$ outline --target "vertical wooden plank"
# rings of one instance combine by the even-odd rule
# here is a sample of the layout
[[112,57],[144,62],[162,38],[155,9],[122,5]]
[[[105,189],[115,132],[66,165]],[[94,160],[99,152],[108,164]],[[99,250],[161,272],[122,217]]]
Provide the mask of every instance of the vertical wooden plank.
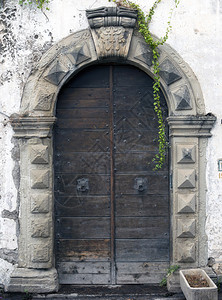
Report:
[[55,207],[56,229],[56,258],[60,284],[110,284],[110,243],[110,144],[110,105],[109,68],[105,66],[97,66],[82,71],[63,88],[58,98],[57,113],[58,122],[55,131],[55,155],[54,159],[55,173]]

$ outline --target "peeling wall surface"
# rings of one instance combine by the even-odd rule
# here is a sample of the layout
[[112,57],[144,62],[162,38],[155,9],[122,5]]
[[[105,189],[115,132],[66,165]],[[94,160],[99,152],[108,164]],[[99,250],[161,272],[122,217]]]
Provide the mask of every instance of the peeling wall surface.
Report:
[[[85,9],[92,9],[102,6],[111,6],[112,4],[106,0],[50,0],[49,10],[38,10],[35,5],[18,5],[19,0],[7,0],[0,10],[0,158],[0,271],[0,284],[6,284],[17,262],[19,222],[18,223],[19,209],[19,154],[17,140],[13,138],[13,130],[9,121],[9,116],[19,111],[24,86],[33,67],[50,47],[71,33],[87,28],[88,24],[85,14]],[[221,123],[222,115],[222,107],[221,103],[222,93],[222,0],[181,0],[177,9],[173,12],[172,29],[167,43],[178,52],[183,59],[193,70],[202,89],[206,109],[206,113],[214,114],[217,119],[207,146],[207,170],[206,174],[207,186],[206,221],[206,233],[208,237],[208,257],[213,257],[218,264],[222,261],[222,173],[218,169],[218,160],[222,158],[222,127]],[[174,0],[162,1],[155,13],[150,29],[152,33],[159,37],[164,36],[170,10],[173,6]],[[152,5],[154,0],[147,0],[145,5],[143,0],[137,1],[146,12]]]

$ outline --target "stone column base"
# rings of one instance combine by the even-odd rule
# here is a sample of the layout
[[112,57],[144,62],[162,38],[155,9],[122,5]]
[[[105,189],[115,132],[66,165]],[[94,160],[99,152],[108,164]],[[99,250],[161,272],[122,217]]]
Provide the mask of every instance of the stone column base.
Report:
[[48,270],[27,269],[25,268],[17,268],[12,274],[10,281],[7,287],[6,286],[6,291],[11,292],[23,292],[27,291],[30,293],[46,293],[56,291],[58,291],[58,277],[57,272],[55,268]]

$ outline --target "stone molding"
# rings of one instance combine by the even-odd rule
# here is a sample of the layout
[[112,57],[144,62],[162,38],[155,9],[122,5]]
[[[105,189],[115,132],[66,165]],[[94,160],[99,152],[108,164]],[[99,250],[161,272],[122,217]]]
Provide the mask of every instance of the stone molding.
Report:
[[123,7],[101,7],[101,8],[90,10],[86,10],[86,15],[88,19],[89,24],[91,28],[92,29],[104,27],[117,26],[121,26],[127,28],[134,28],[136,24],[137,16],[137,12],[138,11]]
[[[12,275],[8,288],[9,291],[22,291],[27,288],[30,292],[48,292],[57,290],[58,284],[54,261],[53,244],[54,237],[53,208],[53,159],[52,131],[53,125],[56,121],[55,114],[56,101],[58,93],[65,82],[83,68],[93,64],[97,64],[102,60],[108,63],[126,63],[136,66],[154,78],[152,63],[152,52],[140,34],[131,27],[132,20],[124,27],[125,17],[120,10],[114,10],[114,17],[112,9],[96,11],[92,18],[91,24],[92,28],[80,31],[65,38],[47,51],[31,73],[25,86],[21,104],[20,115],[11,115],[11,123],[15,133],[14,137],[19,138],[20,152],[20,221],[19,244],[19,260],[18,267]],[[206,193],[205,172],[206,164],[205,157],[207,140],[211,135],[210,131],[215,121],[215,116],[205,116],[205,108],[202,94],[198,81],[190,68],[174,50],[169,45],[162,45],[160,49],[160,66],[161,86],[167,101],[169,112],[168,122],[170,135],[171,148],[170,152],[171,158],[170,174],[171,180],[170,192],[171,210],[171,245],[172,251],[170,264],[180,264],[183,268],[205,266],[207,262],[207,239],[204,229]],[[95,18],[104,18],[100,23],[98,19],[95,23]]]
[[34,116],[20,117],[16,115],[17,116],[12,115],[10,119],[12,127],[13,127],[14,131],[15,132],[14,137],[19,138],[30,138],[37,137],[41,138],[48,137],[52,135],[52,129],[56,119],[55,117],[48,117],[40,116],[36,117]]
[[171,137],[192,137],[190,136],[197,137],[211,137],[211,130],[216,120],[215,116],[171,116],[167,119],[170,129],[170,133],[169,133]]

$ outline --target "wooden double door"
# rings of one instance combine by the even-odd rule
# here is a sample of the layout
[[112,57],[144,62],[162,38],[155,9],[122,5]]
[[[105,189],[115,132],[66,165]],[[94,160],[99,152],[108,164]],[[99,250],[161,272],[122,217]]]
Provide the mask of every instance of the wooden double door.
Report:
[[[55,221],[55,230],[56,260],[60,284],[124,284],[155,283],[162,277],[169,263],[169,214],[168,165],[158,172],[153,170],[152,159],[157,151],[157,141],[158,124],[153,110],[152,79],[144,72],[132,66],[124,65],[98,65],[84,70],[66,84],[58,97],[57,110],[57,124],[54,131]],[[161,102],[164,110],[167,114],[166,100],[162,97]]]

